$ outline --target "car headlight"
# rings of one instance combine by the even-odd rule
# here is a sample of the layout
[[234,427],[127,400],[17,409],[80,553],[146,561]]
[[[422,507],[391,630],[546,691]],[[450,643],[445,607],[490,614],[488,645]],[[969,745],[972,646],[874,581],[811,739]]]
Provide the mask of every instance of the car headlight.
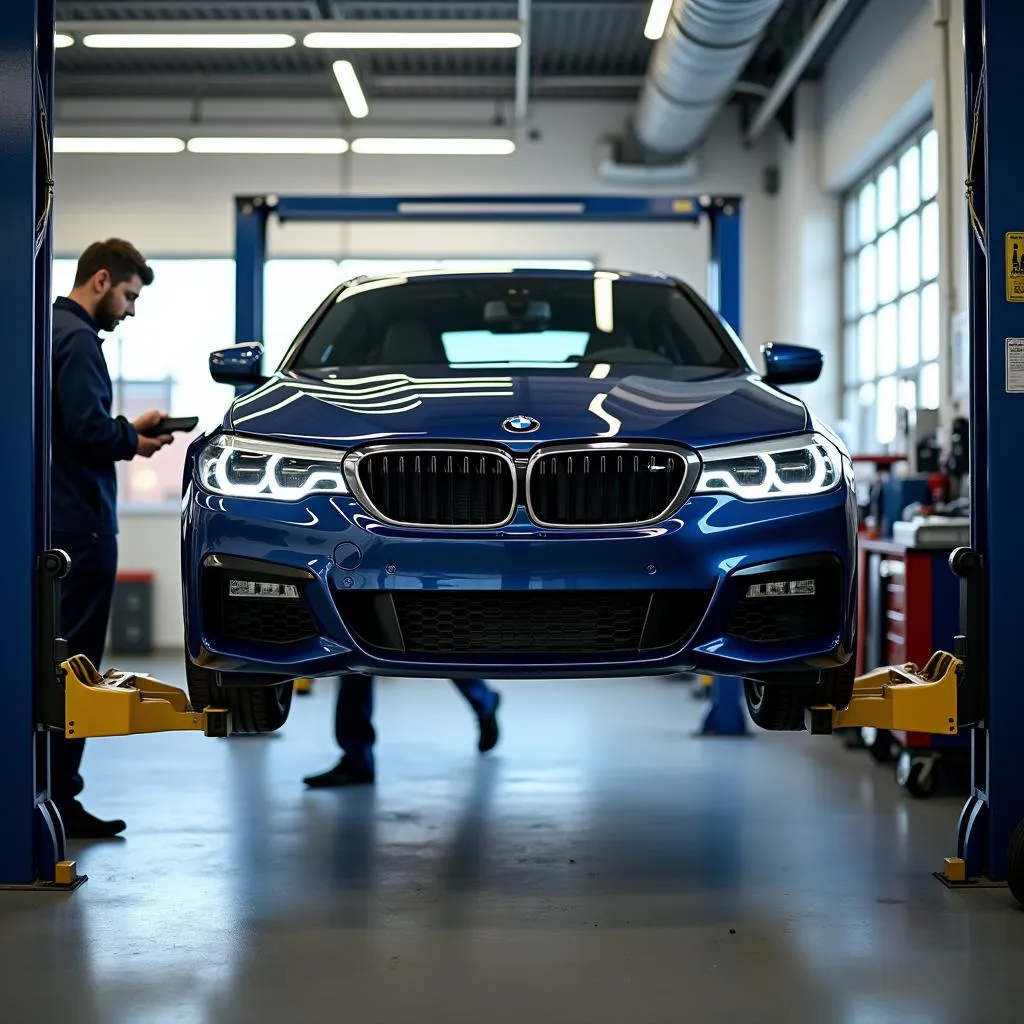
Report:
[[312,493],[348,493],[342,466],[344,453],[299,445],[290,445],[222,434],[210,442],[199,455],[198,468],[200,483],[206,490],[223,495],[261,497],[282,500],[298,500]]
[[820,494],[836,488],[842,478],[842,455],[836,446],[823,435],[815,433],[793,438],[726,446],[704,452],[702,472],[694,493],[729,493],[744,499],[759,499]]

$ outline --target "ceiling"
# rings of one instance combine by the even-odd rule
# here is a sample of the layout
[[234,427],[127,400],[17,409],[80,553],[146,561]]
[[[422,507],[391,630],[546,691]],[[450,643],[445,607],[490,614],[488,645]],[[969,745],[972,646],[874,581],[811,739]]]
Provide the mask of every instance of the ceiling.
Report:
[[[329,98],[338,94],[329,66],[338,53],[301,47],[272,51],[104,51],[75,46],[57,52],[59,97],[166,96],[197,98],[264,97]],[[638,95],[653,45],[643,34],[650,0],[532,0],[529,27],[530,95],[535,98],[633,99]],[[518,0],[255,0],[57,0],[58,21],[272,21],[405,19],[517,19]],[[358,51],[352,57],[369,100],[436,97],[511,100],[515,93],[516,51],[379,51]],[[770,85],[826,0],[785,0],[744,75],[749,103],[756,98],[758,85]]]

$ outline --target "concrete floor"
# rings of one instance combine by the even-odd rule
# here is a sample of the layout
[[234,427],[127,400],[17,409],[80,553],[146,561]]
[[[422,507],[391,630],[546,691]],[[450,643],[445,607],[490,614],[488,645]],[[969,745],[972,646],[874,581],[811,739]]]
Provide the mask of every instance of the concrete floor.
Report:
[[[306,793],[300,776],[332,764],[332,681],[317,682],[313,696],[297,700],[286,730],[273,737],[217,741],[186,735],[92,741],[85,760],[89,808],[130,821],[125,841],[76,845],[73,853],[90,880],[75,894],[0,893],[0,1019],[6,1024],[69,1021],[79,1024],[285,1024],[341,1019],[367,1024],[519,1024],[526,1020],[572,1024],[757,1024],[777,1021],[831,1024],[997,1024],[1024,1020],[1024,917],[1005,890],[948,892],[930,874],[952,850],[957,798],[915,802],[898,792],[890,773],[832,740],[759,734],[747,739],[695,739],[700,709],[685,685],[659,680],[506,683],[501,747],[487,759],[475,755],[475,728],[454,690],[442,681],[393,680],[379,684],[379,778],[376,790]],[[177,682],[180,662],[152,663],[153,673]]]

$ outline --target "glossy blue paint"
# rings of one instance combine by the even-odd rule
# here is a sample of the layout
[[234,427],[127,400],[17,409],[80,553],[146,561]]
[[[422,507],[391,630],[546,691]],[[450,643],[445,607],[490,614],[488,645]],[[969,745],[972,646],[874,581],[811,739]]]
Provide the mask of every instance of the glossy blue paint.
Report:
[[971,405],[972,441],[972,547],[980,554],[985,573],[987,621],[987,708],[983,727],[974,731],[974,791],[960,819],[959,850],[968,862],[968,874],[1004,879],[1011,834],[1024,819],[1024,787],[1021,776],[1020,740],[1024,733],[1024,702],[1020,698],[1015,642],[1019,627],[1017,591],[1024,572],[1024,547],[1020,542],[1018,520],[1024,489],[1019,471],[1019,425],[1024,406],[1024,394],[1008,392],[1007,339],[1024,337],[1024,304],[1008,301],[1005,267],[1006,233],[1024,231],[1024,193],[1021,189],[1019,169],[1024,159],[1024,144],[1019,131],[1020,50],[1024,39],[1024,24],[1019,6],[998,0],[966,0],[965,5],[965,68],[968,144],[970,148],[975,99],[984,75],[981,139],[973,164],[974,204],[983,225],[987,257],[970,234],[972,364]]
[[266,257],[266,232],[267,208],[263,198],[237,197],[236,202],[235,247],[235,338],[237,345],[263,341],[264,299],[264,269]]
[[709,283],[708,296],[714,308],[739,336],[742,332],[742,259],[741,202],[734,198],[727,199],[715,198],[710,202],[709,215],[711,226],[711,252],[709,262]]
[[234,385],[250,385],[260,383],[266,379],[262,373],[263,345],[259,343],[249,343],[211,352],[209,358],[209,368],[211,376],[216,382]]
[[40,194],[42,155],[36,147],[40,113],[52,124],[54,0],[25,0],[6,9],[0,23],[0,217],[5,242],[0,248],[0,305],[4,312],[4,366],[7,379],[14,382],[0,408],[0,427],[5,437],[18,439],[5,453],[3,528],[5,540],[0,607],[4,623],[5,682],[0,729],[0,884],[21,885],[50,880],[64,840],[58,821],[54,830],[48,802],[48,757],[45,734],[37,732],[34,686],[38,676],[36,566],[47,540],[47,484],[49,392],[49,278],[53,241],[48,228],[37,253],[34,242],[44,195]]
[[764,381],[774,385],[809,383],[819,379],[823,366],[823,355],[819,350],[803,346],[777,343],[771,343],[761,347],[765,365]]

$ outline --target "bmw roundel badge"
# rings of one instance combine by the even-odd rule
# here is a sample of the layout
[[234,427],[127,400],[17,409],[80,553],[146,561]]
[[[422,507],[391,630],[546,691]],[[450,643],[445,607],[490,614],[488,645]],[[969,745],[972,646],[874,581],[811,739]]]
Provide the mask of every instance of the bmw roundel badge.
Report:
[[504,420],[503,424],[503,428],[507,431],[514,433],[529,433],[537,430],[540,425],[539,421],[531,417],[523,415],[515,415]]

